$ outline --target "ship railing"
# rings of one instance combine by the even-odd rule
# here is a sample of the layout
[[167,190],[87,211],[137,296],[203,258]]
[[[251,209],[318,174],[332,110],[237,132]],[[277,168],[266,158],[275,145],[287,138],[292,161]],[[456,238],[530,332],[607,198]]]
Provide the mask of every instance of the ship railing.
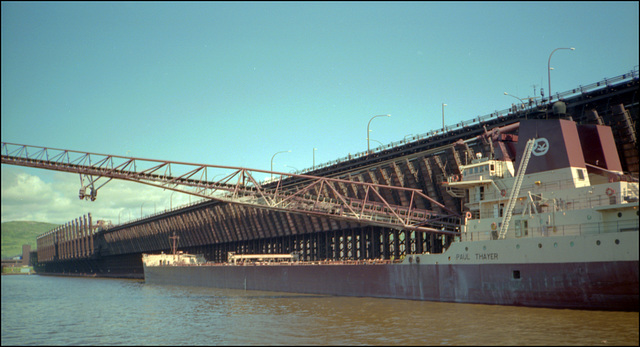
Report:
[[[573,199],[569,200],[561,199],[556,199],[554,207],[553,199],[538,200],[534,202],[538,213],[559,212],[576,210],[587,209],[624,203],[626,202],[625,197],[615,195],[609,196],[602,194],[598,195],[592,195],[582,199]],[[530,211],[527,205],[515,207],[513,215],[516,217],[522,214],[524,209],[526,215],[534,214],[533,208]],[[494,212],[493,206],[482,207],[482,216],[492,216]],[[480,217],[475,210],[472,214],[472,219],[477,219]]]
[[[574,236],[600,234],[622,232],[637,232],[639,228],[637,219],[633,220],[612,221],[602,222],[597,222],[556,226],[552,226],[536,228],[530,228],[519,237],[515,239],[521,239],[543,237]],[[482,241],[495,239],[491,232],[469,232],[461,234],[461,241]],[[507,239],[513,238],[516,229],[509,229],[507,233]]]
[[[582,209],[615,204],[619,204],[631,201],[637,201],[638,197],[638,183],[622,182],[621,189],[614,189],[612,195],[600,194],[593,194],[581,199],[564,199],[556,198],[556,211],[561,211]],[[559,190],[572,189],[575,187],[572,181],[561,180],[557,181],[546,181],[541,184],[530,184],[521,188],[521,192],[530,192],[534,197],[547,192],[558,192]],[[542,194],[542,200],[536,200],[536,206],[543,212],[550,211],[553,198],[546,199]],[[482,209],[482,215],[490,215],[494,212],[492,206]],[[514,215],[522,213],[522,208],[516,207]],[[474,220],[480,217],[477,215],[473,215]],[[519,199],[525,198],[521,195]]]
[[213,262],[201,264],[196,264],[193,266],[272,266],[276,265],[281,266],[317,265],[381,265],[401,262],[403,260],[399,259],[394,260],[377,258],[379,259],[368,259],[356,260],[352,259],[336,260],[310,260],[269,262],[267,261],[249,261],[233,263],[227,262]]
[[[521,188],[521,192],[527,191],[531,191],[532,193],[547,192],[556,192],[560,190],[568,189],[572,189],[577,186],[579,186],[585,182],[578,179],[573,180],[565,180],[545,181],[538,183],[540,184],[526,182],[528,184],[523,184]],[[633,186],[637,192],[637,182],[631,182],[619,181],[623,184],[627,183],[626,185],[629,190],[628,192],[620,192],[626,194],[633,194],[632,189]]]

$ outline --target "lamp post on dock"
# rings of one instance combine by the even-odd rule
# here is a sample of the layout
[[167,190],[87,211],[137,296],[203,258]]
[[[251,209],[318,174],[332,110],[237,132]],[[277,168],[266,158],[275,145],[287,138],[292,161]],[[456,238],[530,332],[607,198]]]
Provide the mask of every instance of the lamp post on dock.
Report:
[[315,168],[315,151],[317,151],[317,148],[313,148],[313,161],[312,170],[316,169]]
[[376,142],[380,144],[380,146],[384,147],[384,144],[381,142],[373,139],[369,140],[372,141]]
[[285,164],[284,166],[290,168],[294,170],[295,171],[291,173],[295,173],[297,174],[299,170],[295,167],[288,165]]
[[[271,161],[271,170],[269,171],[273,171],[273,160],[276,155],[280,153],[292,152],[290,151],[292,150],[287,150],[289,151],[283,151],[277,152],[272,156]],[[273,173],[271,173],[271,180],[273,177]]]
[[548,84],[549,102],[550,105],[552,97],[551,89],[550,84],[551,86],[550,79],[550,72],[552,69],[550,66],[550,61],[551,57],[555,51],[563,49],[570,50],[575,50],[574,46],[569,48],[557,48],[552,51],[549,57],[548,62]]
[[371,122],[374,118],[381,117],[390,117],[390,115],[388,114],[386,115],[379,115],[372,117],[368,123],[367,130],[367,154],[371,153],[370,152],[369,139],[369,126]]
[[518,97],[513,95],[506,92],[504,92],[504,96],[505,95],[511,96],[518,99],[519,101],[520,99],[520,102],[524,104],[525,103],[522,99]]
[[[521,102],[521,106],[523,110],[525,107],[525,103],[522,99],[518,97],[513,95],[506,92],[504,92],[504,96],[505,95],[511,96],[517,99]],[[516,107],[516,109],[512,111],[514,112],[517,112],[518,107]]]
[[442,122],[443,132],[444,134],[445,128],[444,111],[444,107],[448,105],[444,103],[442,103]]

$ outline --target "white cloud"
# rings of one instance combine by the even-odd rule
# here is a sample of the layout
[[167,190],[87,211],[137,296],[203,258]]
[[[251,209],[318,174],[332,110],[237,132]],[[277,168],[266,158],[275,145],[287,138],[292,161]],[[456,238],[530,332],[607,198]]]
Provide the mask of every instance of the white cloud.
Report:
[[[51,182],[42,179],[40,173],[32,173],[42,170],[32,170],[2,165],[1,185],[1,214],[2,222],[15,221],[33,221],[63,224],[91,212],[93,220],[105,219],[117,224],[140,218],[141,214],[145,216],[168,209],[170,205],[174,208],[199,199],[188,195],[132,182],[113,180],[99,189],[95,201],[85,200],[80,200],[77,195],[80,188],[79,175],[67,173],[53,173]],[[104,182],[97,182],[100,186]]]

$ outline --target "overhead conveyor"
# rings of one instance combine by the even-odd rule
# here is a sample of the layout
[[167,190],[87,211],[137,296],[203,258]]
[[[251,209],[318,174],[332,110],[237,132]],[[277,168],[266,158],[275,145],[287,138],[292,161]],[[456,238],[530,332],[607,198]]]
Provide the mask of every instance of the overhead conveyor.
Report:
[[[331,178],[244,168],[147,159],[92,153],[2,142],[1,163],[6,164],[81,174],[80,199],[96,200],[98,190],[112,179],[130,181],[228,203],[272,210],[324,217],[401,230],[407,230],[454,235],[458,235],[459,214],[417,189]],[[392,205],[384,197],[385,193],[401,191],[410,196],[406,206]],[[427,199],[445,213],[416,208],[416,199]],[[292,177],[298,178],[296,185],[283,185],[283,180]],[[267,174],[278,179],[260,181],[257,177]]]

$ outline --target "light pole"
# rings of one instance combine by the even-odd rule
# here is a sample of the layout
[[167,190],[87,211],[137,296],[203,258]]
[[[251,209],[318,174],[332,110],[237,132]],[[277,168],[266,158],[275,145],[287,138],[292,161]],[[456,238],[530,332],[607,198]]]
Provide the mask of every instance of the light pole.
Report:
[[[524,111],[525,105],[525,104],[523,100],[516,96],[508,93],[506,92],[504,92],[504,95],[508,95],[513,97],[519,100],[522,104],[522,108]],[[517,108],[516,111],[513,112],[517,112]]]
[[391,115],[387,114],[389,115],[379,115],[372,117],[368,123],[367,128],[367,154],[371,153],[370,152],[369,139],[369,127],[371,122],[374,118],[381,117],[390,117]]
[[312,170],[316,169],[315,168],[315,151],[317,151],[317,148],[313,148],[313,163]]
[[444,103],[442,103],[442,117],[443,133],[445,129],[444,110],[444,107],[448,105]]
[[[287,150],[289,151],[281,151],[274,154],[271,159],[271,170],[269,171],[273,171],[273,160],[276,155],[280,153],[292,152],[290,151],[292,150]],[[273,173],[271,173],[271,179],[273,179]]]
[[141,219],[143,214],[142,211],[143,211],[142,208],[145,202],[144,201],[141,205]]
[[524,104],[524,101],[520,98],[511,94],[510,94],[506,92],[504,92],[504,95],[512,96],[513,97],[519,100],[520,100],[520,102]]
[[370,140],[376,142],[380,144],[380,146],[384,146],[384,144],[379,141],[372,139]]
[[549,100],[549,104],[551,104],[552,95],[550,85],[551,85],[550,80],[550,72],[552,68],[550,66],[550,61],[551,57],[555,51],[562,49],[572,50],[572,51],[576,49],[572,47],[570,48],[557,48],[552,51],[549,57],[548,62],[548,86]]
[[292,173],[297,173],[298,171],[299,170],[295,167],[288,165],[285,164],[284,166],[290,168],[294,170],[295,172]]

